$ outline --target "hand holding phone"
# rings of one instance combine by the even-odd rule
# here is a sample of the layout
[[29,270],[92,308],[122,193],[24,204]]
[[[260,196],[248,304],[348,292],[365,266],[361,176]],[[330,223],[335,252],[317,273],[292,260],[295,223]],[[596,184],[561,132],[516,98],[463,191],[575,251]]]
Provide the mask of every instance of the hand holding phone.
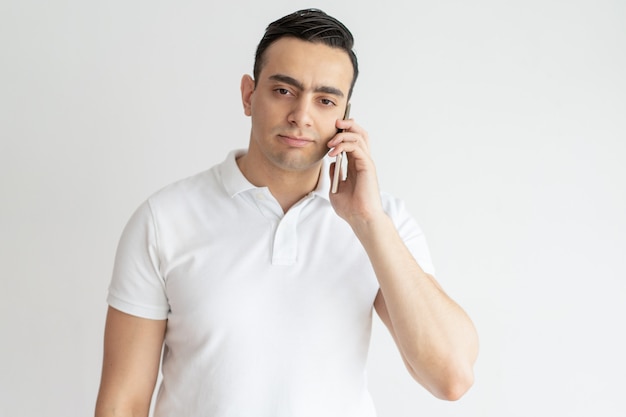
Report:
[[[339,181],[343,181],[344,179],[342,170],[343,159],[347,157],[346,152],[340,152],[336,157],[335,164],[335,168],[332,182],[331,187],[331,193],[336,193],[338,188]],[[347,103],[346,110],[343,119],[345,120],[349,118],[350,112],[350,103]]]

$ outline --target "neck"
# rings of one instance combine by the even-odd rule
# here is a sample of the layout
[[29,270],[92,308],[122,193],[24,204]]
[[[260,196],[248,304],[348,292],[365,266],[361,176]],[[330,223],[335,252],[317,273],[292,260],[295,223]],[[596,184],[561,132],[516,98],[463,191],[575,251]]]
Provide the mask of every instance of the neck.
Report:
[[320,163],[313,166],[309,169],[294,171],[281,169],[274,166],[268,169],[266,165],[260,164],[254,164],[247,153],[236,160],[239,168],[248,181],[258,187],[267,187],[279,203],[285,213],[295,204],[308,194],[315,189],[318,183],[322,164]]

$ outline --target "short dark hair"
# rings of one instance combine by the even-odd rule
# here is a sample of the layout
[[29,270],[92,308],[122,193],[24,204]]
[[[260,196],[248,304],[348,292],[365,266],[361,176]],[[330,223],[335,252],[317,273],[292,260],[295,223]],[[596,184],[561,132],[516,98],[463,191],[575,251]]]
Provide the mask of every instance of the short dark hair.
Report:
[[264,64],[264,54],[267,48],[274,42],[283,37],[293,37],[315,43],[321,43],[328,46],[344,50],[350,58],[353,68],[353,77],[348,97],[350,97],[358,75],[358,63],[356,55],[353,50],[354,39],[351,33],[345,25],[335,18],[318,9],[304,9],[285,16],[269,24],[256,50],[253,73],[256,82]]

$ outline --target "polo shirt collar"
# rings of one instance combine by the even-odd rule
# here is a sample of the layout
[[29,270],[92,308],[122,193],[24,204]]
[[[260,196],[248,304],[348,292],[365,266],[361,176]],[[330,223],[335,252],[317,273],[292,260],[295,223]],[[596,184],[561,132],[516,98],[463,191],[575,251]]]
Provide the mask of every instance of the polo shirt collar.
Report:
[[222,182],[228,194],[231,198],[245,191],[257,189],[257,187],[250,183],[241,172],[237,164],[236,159],[246,153],[246,150],[242,149],[230,151],[225,160],[219,166]]
[[330,182],[329,171],[331,162],[330,157],[327,156],[323,158],[322,164],[321,171],[316,189],[312,193],[317,196],[324,198],[325,200],[329,200],[329,195],[331,186]]
[[[250,183],[244,176],[236,163],[236,159],[248,152],[244,149],[238,149],[230,152],[224,161],[220,165],[220,172],[223,184],[228,194],[231,198],[243,192],[260,188]],[[329,200],[330,185],[329,170],[331,161],[329,157],[324,157],[322,164],[320,177],[317,186],[312,192],[313,195]]]

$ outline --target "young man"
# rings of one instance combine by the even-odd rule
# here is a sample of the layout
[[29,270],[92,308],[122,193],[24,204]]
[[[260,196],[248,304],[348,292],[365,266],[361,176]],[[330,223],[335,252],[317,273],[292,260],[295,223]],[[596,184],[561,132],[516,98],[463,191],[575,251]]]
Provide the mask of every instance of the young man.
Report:
[[[244,113],[252,118],[249,149],[231,153],[224,162],[203,173],[169,186],[150,197],[134,214],[122,234],[109,293],[102,380],[96,408],[96,416],[147,416],[163,350],[162,379],[154,416],[357,417],[376,415],[367,390],[365,370],[373,306],[391,333],[412,377],[439,398],[455,400],[472,385],[472,367],[477,354],[477,337],[471,321],[434,280],[425,238],[400,201],[379,192],[367,134],[354,120],[342,120],[358,71],[351,33],[340,22],[318,10],[302,10],[270,24],[257,51],[253,78],[245,75],[240,83]],[[347,154],[347,178],[339,184],[336,194],[329,190],[335,166],[327,161],[343,152]]]

